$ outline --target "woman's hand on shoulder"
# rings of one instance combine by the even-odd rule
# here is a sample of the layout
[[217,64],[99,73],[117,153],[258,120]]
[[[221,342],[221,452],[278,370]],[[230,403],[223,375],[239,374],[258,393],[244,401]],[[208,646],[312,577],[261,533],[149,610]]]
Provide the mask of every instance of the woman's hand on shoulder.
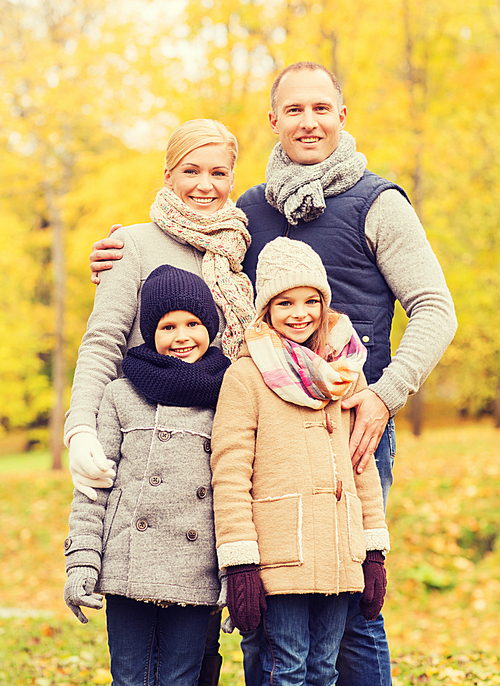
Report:
[[94,488],[111,488],[115,477],[115,464],[105,456],[104,451],[97,437],[90,433],[80,432],[73,435],[69,443],[69,467],[75,488],[87,496],[92,500],[96,500],[97,494]]
[[113,224],[106,238],[97,241],[93,244],[90,256],[91,282],[97,285],[100,281],[99,272],[113,268],[113,260],[121,259],[123,255],[120,251],[123,246],[123,241],[112,238],[112,234],[123,225],[120,224]]

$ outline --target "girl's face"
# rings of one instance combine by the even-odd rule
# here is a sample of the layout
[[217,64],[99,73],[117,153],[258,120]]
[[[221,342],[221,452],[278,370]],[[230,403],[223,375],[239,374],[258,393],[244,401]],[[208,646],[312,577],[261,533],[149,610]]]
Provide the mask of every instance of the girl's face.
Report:
[[234,176],[231,157],[229,153],[221,144],[207,144],[192,151],[183,157],[172,171],[165,170],[165,185],[171,189],[184,203],[197,212],[204,215],[211,215],[223,207],[227,200],[234,186]]
[[283,336],[297,343],[302,344],[317,330],[321,322],[322,306],[320,295],[316,289],[311,287],[296,287],[281,293],[270,301],[269,311],[272,327]]
[[164,315],[158,323],[155,334],[155,344],[158,354],[174,356],[187,362],[191,363],[195,362],[203,356],[209,347],[209,333],[198,317],[186,311],[172,311]]

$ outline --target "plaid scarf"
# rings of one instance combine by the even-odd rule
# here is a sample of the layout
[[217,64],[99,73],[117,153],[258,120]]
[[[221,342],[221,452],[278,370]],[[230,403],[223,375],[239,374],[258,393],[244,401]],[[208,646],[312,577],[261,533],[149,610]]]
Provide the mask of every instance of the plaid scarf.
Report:
[[202,277],[209,287],[216,303],[222,311],[226,320],[226,326],[222,339],[222,350],[231,360],[235,359],[243,339],[245,327],[251,322],[255,312],[253,306],[253,290],[250,280],[242,271],[241,262],[252,239],[246,227],[248,220],[242,211],[229,199],[221,209],[210,215],[203,215],[191,209],[168,187],[163,187],[158,193],[151,207],[150,217],[162,230],[171,235],[182,239],[197,249],[204,253],[202,265]]
[[325,407],[331,399],[341,399],[357,379],[362,370],[366,357],[366,351],[346,314],[334,313],[329,316],[330,332],[328,339],[328,356],[327,360],[306,347],[281,336],[264,322],[249,327],[245,333],[245,338],[251,357],[261,373],[265,384],[282,399],[291,403],[317,409]]

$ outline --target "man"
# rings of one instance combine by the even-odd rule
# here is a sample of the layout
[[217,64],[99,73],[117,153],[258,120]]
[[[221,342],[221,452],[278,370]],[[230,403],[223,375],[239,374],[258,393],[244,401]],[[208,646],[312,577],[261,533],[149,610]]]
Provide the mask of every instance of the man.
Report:
[[[325,68],[315,63],[303,62],[288,66],[275,80],[271,93],[270,126],[280,141],[272,152],[266,172],[267,183],[255,186],[241,196],[237,204],[247,214],[252,242],[243,264],[245,271],[254,282],[257,256],[266,243],[281,235],[306,242],[321,256],[326,268],[332,293],[332,307],[348,314],[369,352],[364,371],[370,386],[343,403],[344,408],[356,408],[356,421],[351,440],[352,463],[360,473],[374,451],[381,479],[385,503],[391,483],[395,446],[393,416],[405,403],[409,394],[416,392],[437,363],[457,330],[454,307],[441,270],[418,219],[402,189],[366,170],[366,158],[356,150],[354,139],[344,131],[347,114],[338,80]],[[367,624],[359,610],[359,596],[353,594],[348,622],[337,663],[340,686],[385,686],[391,683],[390,659],[382,616]],[[390,333],[395,299],[400,301],[409,319],[405,334],[395,355],[391,360]],[[243,642],[247,683],[258,683],[258,676],[252,675],[251,660],[257,645],[247,636]],[[111,240],[95,243],[91,260],[107,259],[108,255],[100,252],[103,247],[122,247]],[[108,265],[92,265],[95,271]]]

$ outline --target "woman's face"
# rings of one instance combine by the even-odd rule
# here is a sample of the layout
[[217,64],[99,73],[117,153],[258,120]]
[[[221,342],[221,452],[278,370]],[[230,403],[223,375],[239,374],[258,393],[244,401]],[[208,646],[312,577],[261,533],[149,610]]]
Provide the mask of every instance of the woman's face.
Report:
[[196,149],[184,156],[172,171],[165,170],[165,184],[190,208],[203,215],[210,215],[221,209],[226,202],[234,186],[234,175],[231,164],[231,157],[229,153],[221,144],[207,144]]

